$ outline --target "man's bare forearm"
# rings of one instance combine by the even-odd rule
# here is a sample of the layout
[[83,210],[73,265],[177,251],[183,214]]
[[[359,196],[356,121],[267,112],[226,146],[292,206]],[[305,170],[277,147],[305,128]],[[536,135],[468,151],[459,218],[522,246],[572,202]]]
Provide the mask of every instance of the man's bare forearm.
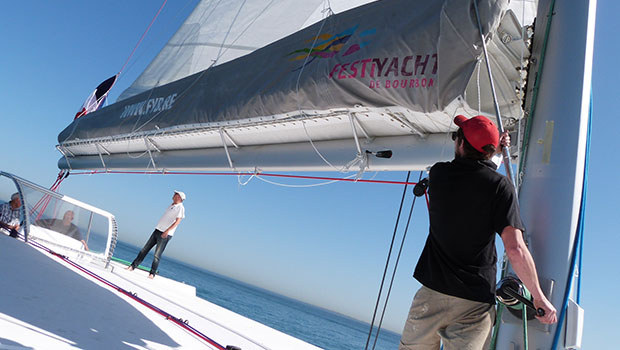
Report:
[[501,235],[507,255],[512,265],[513,269],[532,295],[535,308],[544,310],[544,316],[536,316],[543,323],[549,324],[557,322],[557,312],[555,308],[542,292],[539,282],[535,264],[533,259],[523,239],[522,231],[512,226],[508,226],[503,231]]
[[515,272],[535,299],[542,299],[544,296],[541,290],[535,264],[533,259],[521,237],[521,243],[514,247],[506,248],[506,252],[509,259]]

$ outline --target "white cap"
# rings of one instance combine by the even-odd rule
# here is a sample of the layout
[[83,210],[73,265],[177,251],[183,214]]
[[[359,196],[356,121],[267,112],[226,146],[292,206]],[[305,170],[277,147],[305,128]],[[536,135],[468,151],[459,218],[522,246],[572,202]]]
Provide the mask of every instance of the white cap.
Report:
[[15,192],[17,193],[13,193],[11,196],[11,200],[14,200],[20,198],[19,193]]
[[184,201],[186,198],[186,196],[184,192],[175,190],[174,193],[178,194],[181,198]]

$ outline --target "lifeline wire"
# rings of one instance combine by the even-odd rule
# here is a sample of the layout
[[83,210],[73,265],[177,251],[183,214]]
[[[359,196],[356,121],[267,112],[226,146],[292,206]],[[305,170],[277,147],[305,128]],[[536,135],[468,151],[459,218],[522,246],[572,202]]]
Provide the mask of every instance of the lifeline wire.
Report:
[[[402,239],[400,245],[398,254],[395,263],[390,283],[384,304],[380,320],[377,329],[372,349],[374,350],[376,346],[384,317],[389,299],[397,270],[402,251],[407,234],[412,215],[413,210],[416,202],[417,196],[414,196],[409,213],[407,223],[405,227]],[[423,171],[420,171],[418,182],[419,183],[422,178]],[[427,191],[424,192],[425,196],[428,201]]]
[[392,238],[386,262],[385,268],[383,274],[375,307],[373,314],[372,320],[370,324],[370,328],[367,339],[366,344],[364,349],[368,350],[368,346],[371,338],[375,320],[377,313],[383,288],[392,251],[394,244],[395,238],[397,231],[402,209],[406,195],[407,189],[408,184],[411,171],[408,171],[402,196],[397,217]]

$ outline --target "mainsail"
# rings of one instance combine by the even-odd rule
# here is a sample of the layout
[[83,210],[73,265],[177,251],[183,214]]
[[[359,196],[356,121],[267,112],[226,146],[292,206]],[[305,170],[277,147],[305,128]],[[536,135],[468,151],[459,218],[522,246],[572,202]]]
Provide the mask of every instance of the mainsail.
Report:
[[[84,169],[247,170],[380,170],[423,169],[438,160],[449,158],[452,152],[445,134],[455,130],[452,120],[456,113],[494,115],[487,73],[479,67],[482,54],[479,29],[471,11],[471,1],[418,1],[394,0],[374,2],[355,7],[368,1],[344,1],[338,4],[347,11],[334,14],[320,2],[274,1],[238,1],[225,8],[213,1],[203,1],[146,70],[116,103],[72,123],[59,136],[58,148],[65,156],[58,162],[61,168]],[[506,124],[510,129],[521,117],[522,57],[528,53],[522,37],[522,28],[506,1],[483,1],[480,5],[483,30],[489,39],[489,49],[500,106]],[[393,150],[392,159],[369,159],[364,151]],[[288,19],[275,25],[273,19]]]
[[[119,101],[156,87],[161,86],[207,69],[212,66],[219,65],[248,54],[271,43],[321,20],[323,13],[329,11],[324,0],[309,0],[305,1],[283,0],[237,0],[224,2],[213,0],[204,0],[199,3],[175,34],[135,82],[120,95]],[[330,2],[331,10],[341,12],[373,0],[335,0]]]

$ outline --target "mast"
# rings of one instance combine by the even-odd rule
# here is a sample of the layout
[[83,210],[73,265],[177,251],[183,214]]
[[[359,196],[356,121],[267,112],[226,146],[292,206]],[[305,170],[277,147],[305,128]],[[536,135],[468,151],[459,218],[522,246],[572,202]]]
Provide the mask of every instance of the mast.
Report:
[[[537,266],[541,287],[558,311],[560,321],[567,293],[575,303],[575,295],[566,291],[569,281],[576,276],[571,275],[580,208],[582,201],[590,102],[596,0],[569,0],[565,1],[541,0],[539,4],[531,62],[536,65],[530,69],[526,107],[534,106],[533,110],[526,110],[530,117],[531,128],[524,166],[521,170],[522,182],[519,195],[522,215],[530,248]],[[566,330],[567,321],[578,324],[584,320],[570,315],[565,315],[562,322],[551,326],[543,325],[534,320],[529,322],[529,348],[534,349],[551,349],[557,331],[559,339],[556,349],[579,348],[582,329],[578,327]],[[522,321],[505,311],[502,315],[496,349],[524,349]],[[534,86],[538,86],[537,97],[534,91]],[[551,20],[548,33],[545,27]],[[548,46],[543,53],[544,41]]]

